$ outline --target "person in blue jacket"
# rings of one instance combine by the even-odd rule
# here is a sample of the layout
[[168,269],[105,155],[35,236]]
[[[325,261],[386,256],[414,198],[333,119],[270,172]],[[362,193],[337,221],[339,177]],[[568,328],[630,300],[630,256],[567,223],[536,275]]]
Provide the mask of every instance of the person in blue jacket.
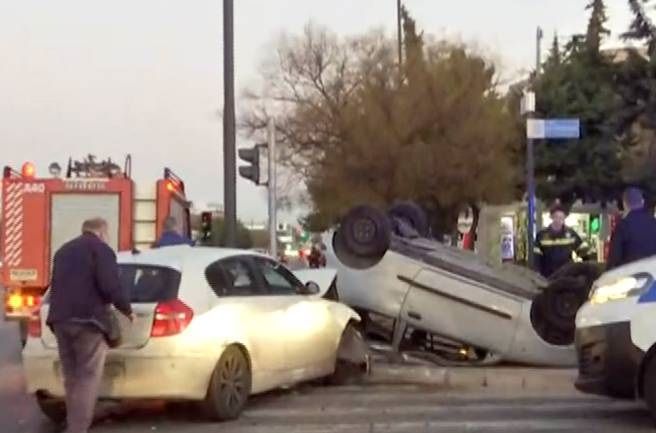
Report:
[[159,240],[157,240],[153,246],[154,248],[178,245],[188,245],[192,246],[195,244],[192,240],[181,234],[177,230],[177,220],[173,217],[167,217],[164,223],[164,229],[162,234]]
[[656,217],[645,208],[645,202],[642,191],[634,186],[626,190],[623,195],[624,209],[629,211],[618,224],[612,236],[608,260],[607,269],[612,269],[637,260],[656,255]]

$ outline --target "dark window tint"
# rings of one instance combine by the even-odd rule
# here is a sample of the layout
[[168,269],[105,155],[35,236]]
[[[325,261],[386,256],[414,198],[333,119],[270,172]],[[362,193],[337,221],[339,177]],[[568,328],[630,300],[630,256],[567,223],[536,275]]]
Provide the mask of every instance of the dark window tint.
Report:
[[292,295],[297,293],[302,284],[294,275],[275,261],[259,258],[256,261],[257,266],[269,288],[269,293],[276,295]]
[[208,283],[218,296],[252,296],[265,294],[258,283],[248,260],[244,258],[230,258],[222,260],[216,262],[207,267],[205,273]]
[[124,288],[128,290],[132,303],[153,303],[166,301],[176,299],[178,295],[181,274],[177,271],[169,268],[153,266],[149,266],[129,264],[120,264],[119,269],[120,281]]

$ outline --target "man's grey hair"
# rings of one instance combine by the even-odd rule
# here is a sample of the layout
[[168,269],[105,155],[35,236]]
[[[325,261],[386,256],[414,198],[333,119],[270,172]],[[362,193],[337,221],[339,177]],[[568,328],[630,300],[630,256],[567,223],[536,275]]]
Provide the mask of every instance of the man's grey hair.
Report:
[[631,210],[636,210],[644,208],[644,197],[642,192],[639,188],[635,187],[629,187],[624,191],[623,198],[625,205]]
[[164,230],[167,231],[172,231],[177,229],[177,221],[175,217],[170,216],[165,219],[164,224]]
[[84,221],[82,225],[82,233],[97,233],[103,230],[108,228],[108,224],[106,220],[97,216],[96,218],[92,218]]

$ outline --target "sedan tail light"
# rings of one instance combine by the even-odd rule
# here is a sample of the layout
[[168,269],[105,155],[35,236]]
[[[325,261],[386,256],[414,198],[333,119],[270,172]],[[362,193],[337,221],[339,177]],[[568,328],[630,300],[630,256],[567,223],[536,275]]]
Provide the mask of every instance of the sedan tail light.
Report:
[[192,320],[193,316],[193,310],[181,301],[176,299],[171,301],[160,303],[156,305],[151,333],[151,337],[162,337],[175,335],[181,333],[188,327]]
[[30,317],[27,324],[27,332],[29,337],[36,338],[40,338],[42,334],[42,327],[40,310],[36,310]]

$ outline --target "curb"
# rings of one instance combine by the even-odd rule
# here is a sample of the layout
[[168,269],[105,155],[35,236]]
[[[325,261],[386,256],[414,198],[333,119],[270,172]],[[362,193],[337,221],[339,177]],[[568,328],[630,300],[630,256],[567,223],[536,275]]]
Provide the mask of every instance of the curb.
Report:
[[574,384],[578,372],[574,369],[532,368],[507,366],[501,367],[438,367],[409,365],[378,365],[374,364],[365,382],[369,384],[389,385],[394,384],[402,384],[434,386],[448,390],[464,390],[481,391],[485,390],[504,391],[543,392],[561,392],[577,394]]

